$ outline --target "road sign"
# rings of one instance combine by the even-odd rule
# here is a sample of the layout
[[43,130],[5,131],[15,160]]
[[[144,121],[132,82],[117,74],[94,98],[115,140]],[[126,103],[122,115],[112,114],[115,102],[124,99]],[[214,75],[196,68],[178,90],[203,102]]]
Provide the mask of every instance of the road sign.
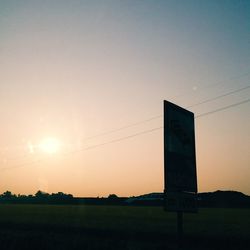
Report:
[[197,193],[196,161],[195,152],[195,145],[194,122],[194,115],[193,113],[174,104],[164,100],[164,163],[165,185],[165,192],[190,192]]
[[192,193],[180,192],[169,192],[166,194],[165,203],[166,201],[165,207],[168,211],[183,212],[197,212],[197,198],[196,194]]
[[194,114],[191,112],[165,100],[164,102],[164,180],[165,208],[169,211],[175,211],[180,213],[185,212],[197,212],[197,204],[196,200],[197,186],[196,165],[195,144]]

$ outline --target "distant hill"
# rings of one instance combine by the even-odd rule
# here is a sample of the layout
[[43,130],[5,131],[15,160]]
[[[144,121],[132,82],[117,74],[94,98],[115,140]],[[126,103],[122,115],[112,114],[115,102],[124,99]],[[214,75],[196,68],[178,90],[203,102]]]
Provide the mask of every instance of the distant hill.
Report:
[[[164,197],[163,193],[156,192],[127,198],[128,197],[119,197],[114,194],[110,195],[106,198],[86,197],[74,197],[70,194],[65,194],[61,192],[54,194],[49,194],[39,191],[33,196],[33,195],[24,196],[26,195],[14,195],[9,191],[7,191],[0,196],[0,204],[6,203],[17,204],[59,204],[90,205],[102,205],[139,206],[163,206],[164,202]],[[250,196],[244,194],[240,192],[234,191],[219,191],[211,192],[199,193],[197,196],[198,207],[206,207],[239,208],[250,208]]]
[[240,192],[234,191],[221,191],[219,190],[214,192],[200,193],[198,195],[198,203],[199,207],[246,207],[250,208],[250,196],[248,196]]
[[[198,207],[227,207],[231,208],[235,207],[240,208],[250,208],[250,196],[248,196],[240,192],[234,191],[221,191],[220,190],[213,192],[199,193],[197,196]],[[153,205],[163,206],[164,198],[163,193],[148,193],[150,194],[146,194],[135,197],[131,197],[124,202],[128,204],[129,205]]]
[[153,193],[151,193],[138,196],[134,196],[129,198],[125,201],[125,204],[130,205],[144,205],[159,206],[163,206],[164,198],[164,197],[163,193],[155,192]]

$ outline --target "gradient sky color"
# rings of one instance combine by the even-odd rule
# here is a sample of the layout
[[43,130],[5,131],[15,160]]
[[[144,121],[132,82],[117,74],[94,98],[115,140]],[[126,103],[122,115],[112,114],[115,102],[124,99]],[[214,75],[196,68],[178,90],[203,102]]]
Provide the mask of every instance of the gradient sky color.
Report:
[[[163,126],[162,116],[112,133],[104,133],[163,114],[163,99],[171,101],[190,110],[198,115],[249,99],[250,59],[249,51],[250,29],[250,0],[206,1],[116,0],[94,1],[74,0],[36,1],[2,0],[0,4],[0,134],[0,193],[9,190],[14,193],[31,194],[40,189],[49,193],[61,191],[78,196],[106,196],[112,192],[120,196],[137,195],[152,192],[161,192],[163,188],[163,129],[158,130],[132,137],[129,136]],[[249,134],[250,122],[249,102],[218,112],[196,118],[196,129],[198,186],[199,192],[219,190],[238,190],[250,195],[250,138]],[[38,145],[47,137],[57,138],[62,145],[59,152],[52,154],[47,154],[39,149]],[[245,89],[205,103],[190,107],[195,104],[241,89]]]

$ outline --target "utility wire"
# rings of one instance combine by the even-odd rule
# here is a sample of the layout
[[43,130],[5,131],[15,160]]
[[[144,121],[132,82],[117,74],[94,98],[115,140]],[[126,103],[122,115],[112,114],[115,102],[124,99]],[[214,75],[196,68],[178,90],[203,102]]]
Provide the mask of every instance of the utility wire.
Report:
[[86,137],[83,139],[86,140],[94,138],[105,135],[114,133],[131,127],[151,121],[162,117],[162,115],[157,115],[159,116],[154,116],[148,119],[136,122],[119,128],[112,130],[97,134],[92,136]]
[[246,76],[250,75],[250,72],[248,72],[241,74],[232,76],[226,80],[219,81],[219,82],[204,86],[202,89],[206,89],[212,87],[217,86],[221,84],[226,82],[227,81],[231,81],[242,78]]
[[[135,126],[157,119],[164,117],[161,115],[157,115],[144,120],[140,121],[115,129],[104,132],[91,136],[86,137],[81,140],[89,140],[98,137],[110,134],[115,133],[122,130]],[[201,90],[208,88],[217,86],[225,82],[234,80],[242,78],[246,76],[250,75],[250,72],[248,72],[241,74],[232,76],[225,80],[219,81],[215,83],[209,84],[201,88],[198,89]],[[243,88],[242,88],[225,94],[220,96],[215,97],[192,105],[187,107],[188,108],[200,105],[226,96],[243,90],[249,88],[250,86],[248,86]],[[26,154],[22,156],[8,159],[6,160],[16,160],[16,158],[26,158]],[[174,97],[184,96],[183,95],[189,94],[187,93],[183,93],[185,94],[180,94]],[[198,91],[194,92],[197,93],[197,92]]]
[[[105,135],[106,135],[118,132],[119,131],[132,127],[149,122],[150,121],[161,118],[164,116],[162,115],[158,115],[148,118],[149,119],[139,121],[122,127],[108,131],[91,136],[85,138],[82,140],[87,140]],[[233,94],[244,90],[250,88],[250,86],[245,86],[247,87],[240,88],[230,92],[225,93],[225,94],[214,97],[201,102],[199,102],[189,106],[186,107],[189,108],[197,106],[222,98]]]
[[[135,137],[136,137],[140,135],[150,133],[159,130],[163,128],[163,126],[155,128],[148,130],[147,130],[130,135],[129,136],[123,137],[106,142],[83,148],[65,153],[64,155],[67,156],[65,155],[73,154],[78,152],[85,151],[99,147],[106,145],[111,144],[125,140]],[[209,115],[228,109],[244,104],[250,102],[250,98],[230,105],[225,106],[221,108],[217,109],[204,113],[195,116],[196,119],[202,117]],[[23,167],[29,165],[38,163],[44,161],[44,159],[39,159],[41,160],[34,161],[27,163],[20,164],[16,166],[5,168],[0,169],[0,171],[8,170]]]
[[204,113],[197,115],[196,118],[204,117],[205,116],[219,112],[227,109],[241,105],[246,103],[250,101],[250,99],[246,99],[246,100],[236,103],[230,105],[214,110]]
[[[144,120],[140,121],[115,129],[108,131],[84,138],[84,140],[87,140],[101,136],[113,133],[135,126],[157,119],[162,117],[162,115],[157,115]],[[187,107],[188,108],[189,108],[203,104],[220,98],[225,97],[232,94],[239,92],[246,89],[250,88],[250,86],[245,86],[247,87],[240,88],[222,95],[217,96],[213,98],[197,103]],[[250,72],[230,77],[227,81],[229,81],[237,79],[250,75]],[[225,80],[214,83],[206,86],[199,90],[205,89],[209,87],[213,87],[221,84],[225,82]],[[177,95],[176,97],[183,96],[181,95]]]
[[[98,137],[110,134],[115,133],[122,130],[132,127],[142,124],[146,123],[153,120],[158,119],[163,117],[162,115],[158,115],[149,118],[145,120],[139,121],[119,128],[104,132],[91,136],[83,138],[82,140],[89,140]],[[214,97],[198,103],[192,105],[187,107],[188,108],[189,108],[203,104],[235,93],[239,92],[250,87],[250,86],[245,86],[247,87],[240,88],[222,95]],[[238,75],[231,76],[229,79],[220,81],[219,82],[207,85],[202,88],[199,88],[199,91],[200,90],[216,86],[221,84],[227,81],[229,81],[242,78],[246,76],[250,75],[250,72],[248,72]],[[29,156],[27,156],[27,154],[24,155],[12,158],[8,158],[5,160],[9,161],[26,158],[29,158]],[[177,97],[185,95],[186,94],[182,94],[175,96]]]
[[247,87],[240,88],[235,90],[221,95],[205,100],[201,102],[199,102],[190,106],[187,107],[189,108],[193,107],[203,104],[219,99],[233,94],[249,88],[250,88],[250,86],[245,86]]
[[163,128],[162,126],[159,127],[147,130],[140,132],[127,136],[112,140],[110,140],[110,141],[99,144],[98,144],[81,149],[75,150],[71,152],[66,153],[64,154],[69,154],[81,151],[89,150],[92,149],[109,144],[115,143],[121,141],[135,137],[141,135],[153,132]]
[[[149,122],[153,120],[158,119],[163,117],[163,115],[158,115],[149,118],[145,120],[140,121],[115,129],[111,130],[101,133],[92,136],[86,137],[85,138],[81,140],[84,141],[88,140],[102,136],[115,133],[123,130],[129,128],[142,124]],[[236,93],[250,88],[250,86],[244,86],[246,87],[239,88],[230,92],[224,93],[226,94],[219,95],[209,99],[199,102],[189,106],[186,107],[189,108],[197,106],[225,97]],[[7,159],[6,159],[7,161],[12,160],[29,158],[29,156],[25,155],[13,158]],[[250,74],[250,73],[246,73],[248,74],[243,74],[246,75]],[[241,77],[243,76],[242,74]]]
[[[62,155],[66,156],[70,154],[74,154],[82,151],[86,151],[92,149],[106,145],[114,143],[128,139],[144,134],[145,134],[159,130],[163,128],[162,126],[160,127],[155,128],[148,130],[147,130],[140,132],[124,137],[123,137],[109,141],[99,144],[94,145],[79,149],[67,152]],[[19,164],[15,166],[11,167],[1,168],[0,171],[3,170],[8,170],[23,167],[27,165],[31,165],[35,163],[38,163],[44,161],[44,159],[39,159],[31,162]]]
[[250,75],[250,72],[247,72],[242,74],[232,76],[227,79],[222,80],[211,84],[206,85],[202,87],[197,86],[197,89],[194,93],[193,89],[191,93],[190,92],[190,90],[185,91],[185,93],[174,96],[177,97],[184,96],[188,94],[193,94],[203,90],[206,89],[215,87],[220,85],[226,82],[235,80],[240,79],[249,75]]

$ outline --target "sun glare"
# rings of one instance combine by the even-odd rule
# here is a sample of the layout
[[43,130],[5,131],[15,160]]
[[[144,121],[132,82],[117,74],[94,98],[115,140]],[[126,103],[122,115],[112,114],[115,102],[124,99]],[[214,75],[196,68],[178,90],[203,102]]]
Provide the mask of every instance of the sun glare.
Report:
[[52,154],[58,152],[60,148],[60,142],[55,138],[46,138],[39,144],[39,148],[46,153]]

